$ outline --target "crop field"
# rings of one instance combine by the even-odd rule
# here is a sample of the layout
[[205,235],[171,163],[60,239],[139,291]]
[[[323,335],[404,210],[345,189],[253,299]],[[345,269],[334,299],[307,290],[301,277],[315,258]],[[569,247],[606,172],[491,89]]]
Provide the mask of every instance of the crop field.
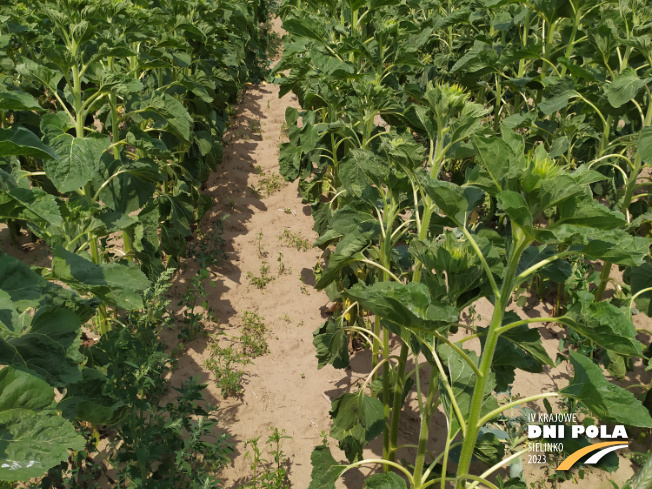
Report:
[[0,489],[200,489],[543,489],[547,488],[652,489],[652,207],[652,5],[644,0],[18,0],[0,5]]

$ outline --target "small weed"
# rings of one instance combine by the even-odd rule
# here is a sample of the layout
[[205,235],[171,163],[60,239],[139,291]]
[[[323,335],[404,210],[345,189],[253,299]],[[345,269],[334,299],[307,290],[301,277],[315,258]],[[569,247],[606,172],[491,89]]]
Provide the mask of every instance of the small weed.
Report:
[[262,194],[260,193],[258,189],[256,189],[253,185],[249,185],[248,187],[251,192],[258,198],[262,198]]
[[215,375],[217,386],[221,388],[222,395],[225,397],[233,396],[241,394],[243,389],[241,383],[242,378],[245,373],[243,368],[248,362],[247,357],[231,346],[224,348],[220,347],[219,342],[219,335],[212,335],[210,339],[208,347],[210,356],[203,365]]
[[300,233],[291,231],[287,229],[285,229],[278,239],[283,242],[286,247],[294,248],[300,251],[308,251],[311,247],[309,240],[302,237]]
[[[242,394],[242,379],[245,374],[244,366],[251,363],[253,359],[268,353],[268,346],[265,336],[267,332],[263,318],[255,313],[247,311],[243,314],[242,321],[243,325],[241,335],[237,337],[229,335],[223,332],[209,336],[208,348],[211,357],[204,364],[215,376],[217,386],[221,388],[222,396],[227,397]],[[227,347],[222,347],[219,342],[226,340],[232,343]]]
[[[248,450],[244,457],[250,459],[251,480],[238,489],[288,489],[291,487],[287,477],[287,470],[288,460],[281,447],[282,440],[291,438],[285,435],[285,430],[278,431],[278,428],[271,428],[273,431],[266,441],[264,447],[260,447],[260,437],[252,439],[246,441],[245,446]],[[263,458],[263,454],[266,450],[270,450],[273,460],[268,460]]]
[[[206,292],[203,281],[209,278],[209,272],[203,267],[192,280],[182,299],[177,305],[184,307],[181,331],[178,336],[179,340],[184,341],[192,341],[199,334],[204,332],[205,325],[204,323],[207,318],[210,322],[214,320],[212,309],[208,305]],[[210,286],[215,287],[215,283],[211,281]],[[201,307],[202,311],[197,311],[197,307]]]
[[294,213],[293,209],[289,208],[287,208],[283,209],[284,213],[287,214],[292,214]]
[[305,295],[309,295],[309,290],[308,292],[307,286],[304,285],[300,287],[300,291]]
[[226,215],[216,220],[208,233],[197,232],[197,244],[188,250],[188,254],[196,260],[201,269],[213,266],[218,266],[226,261],[227,257],[225,249],[226,245],[226,241],[223,237],[224,231],[224,222],[230,216]]
[[252,272],[248,272],[247,275],[249,282],[259,289],[263,289],[270,283],[276,279],[272,276],[269,273],[270,268],[265,260],[261,265],[260,272],[260,276],[255,276]]
[[251,132],[257,135],[261,135],[262,133],[260,120],[249,119],[249,125]]
[[255,172],[260,176],[264,176],[265,174],[263,169],[261,165],[256,165],[254,168]]
[[250,311],[246,311],[243,316],[243,329],[240,339],[242,343],[243,353],[251,358],[255,358],[268,353],[268,345],[265,336],[267,332],[264,322],[264,318]]
[[234,199],[233,199],[229,197],[227,200],[226,206],[232,211],[234,211],[236,207],[236,203],[235,203]]
[[286,121],[285,120],[282,124],[281,128],[281,132],[284,137],[288,137],[288,126]]
[[291,274],[291,269],[284,264],[283,259],[283,254],[279,252],[279,256],[278,256],[277,260],[279,264],[278,276]]
[[283,317],[279,317],[279,319],[283,320],[287,323],[293,322],[292,321],[292,320],[287,313]]
[[258,257],[263,258],[267,257],[267,253],[264,249],[264,247],[262,243],[264,236],[262,230],[257,234],[258,248]]
[[266,196],[270,196],[280,191],[285,185],[285,184],[281,176],[277,174],[274,174],[270,176],[264,176],[260,179],[259,184],[259,192],[262,193],[264,192]]

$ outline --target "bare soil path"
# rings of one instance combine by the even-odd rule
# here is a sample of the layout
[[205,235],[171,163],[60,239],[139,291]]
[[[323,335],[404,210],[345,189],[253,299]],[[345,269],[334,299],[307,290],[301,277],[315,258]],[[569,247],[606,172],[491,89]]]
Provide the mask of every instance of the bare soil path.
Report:
[[[272,427],[285,431],[291,438],[283,441],[282,449],[289,457],[289,478],[294,488],[306,488],[310,480],[310,455],[314,447],[320,444],[322,430],[329,431],[330,398],[335,398],[351,384],[350,373],[327,367],[318,371],[311,333],[325,320],[326,294],[313,290],[314,280],[312,269],[320,254],[318,249],[298,250],[278,239],[286,230],[305,239],[311,246],[316,238],[309,206],[303,206],[296,185],[284,183],[278,172],[279,145],[284,141],[285,108],[299,105],[294,95],[278,98],[279,86],[262,82],[248,87],[225,138],[224,160],[207,183],[205,193],[216,202],[202,221],[201,231],[205,239],[225,215],[223,237],[226,247],[226,260],[220,267],[208,267],[215,287],[206,286],[208,306],[214,311],[215,321],[230,334],[237,335],[245,312],[253,312],[264,318],[265,327],[272,333],[267,337],[270,352],[246,366],[242,397],[223,398],[213,375],[203,366],[210,355],[207,339],[201,338],[188,344],[188,352],[181,357],[172,379],[174,385],[191,375],[201,375],[202,381],[208,384],[207,400],[218,405],[219,428],[232,436],[235,450],[234,464],[221,474],[225,488],[237,488],[250,478],[249,460],[245,458],[245,441],[257,437],[266,440]],[[274,280],[263,289],[256,288],[248,279],[248,272],[260,277],[264,263]],[[184,290],[199,269],[189,263],[178,281],[179,290]],[[285,268],[285,273],[279,273],[279,256]]]

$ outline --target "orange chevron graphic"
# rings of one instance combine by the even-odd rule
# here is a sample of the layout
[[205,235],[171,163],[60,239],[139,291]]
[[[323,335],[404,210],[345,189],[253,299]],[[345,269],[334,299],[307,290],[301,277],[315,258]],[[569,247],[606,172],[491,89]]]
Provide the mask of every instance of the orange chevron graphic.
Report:
[[556,470],[558,471],[563,470],[568,470],[581,458],[585,455],[598,450],[602,449],[606,447],[617,445],[623,445],[623,447],[627,445],[627,443],[622,441],[615,441],[613,442],[604,442],[590,445],[579,450],[573,453],[563,460]]

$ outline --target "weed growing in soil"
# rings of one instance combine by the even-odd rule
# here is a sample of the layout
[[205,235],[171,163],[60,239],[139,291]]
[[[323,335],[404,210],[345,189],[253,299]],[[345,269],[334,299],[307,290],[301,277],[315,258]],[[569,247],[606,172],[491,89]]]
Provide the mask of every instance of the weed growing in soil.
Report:
[[279,263],[279,267],[278,276],[291,274],[291,269],[284,264],[283,259],[283,255],[280,251],[277,260]]
[[[206,318],[210,321],[214,320],[213,311],[208,305],[206,292],[203,281],[209,278],[209,272],[203,267],[192,280],[182,299],[177,305],[184,306],[181,330],[178,336],[179,340],[184,341],[191,341],[204,331]],[[209,283],[211,287],[215,287],[215,283],[211,281]],[[201,306],[200,312],[196,309]]]
[[286,247],[294,248],[300,251],[308,251],[311,247],[309,240],[303,238],[299,232],[293,232],[285,228],[283,232],[278,239],[283,242]]
[[264,194],[269,197],[280,191],[285,185],[285,184],[281,176],[277,174],[274,174],[270,176],[263,176],[259,182],[259,192]]
[[270,283],[275,280],[275,277],[269,274],[270,268],[266,261],[263,260],[260,270],[260,275],[258,276],[254,275],[251,271],[247,273],[247,277],[250,283],[254,285],[258,289],[263,289]]
[[268,345],[265,336],[267,332],[264,322],[264,318],[253,312],[247,311],[243,315],[243,331],[240,339],[242,343],[242,348],[244,353],[252,358],[258,357],[268,353]]
[[[189,255],[194,258],[202,269],[214,266],[218,266],[225,262],[227,258],[226,249],[226,241],[223,236],[224,232],[224,223],[229,216],[228,214],[216,220],[207,233],[203,233],[198,229],[197,234],[196,245],[189,249]],[[231,209],[235,208],[235,202],[230,197],[227,201],[227,206]]]
[[249,185],[248,187],[251,192],[258,198],[262,198],[262,194],[260,193],[258,189],[256,189],[253,185]]
[[[239,395],[242,391],[242,379],[245,373],[244,366],[251,363],[253,359],[266,354],[269,350],[266,338],[267,330],[264,322],[264,318],[253,312],[247,311],[243,313],[242,321],[243,325],[241,335],[237,337],[231,336],[223,332],[211,335],[208,346],[210,357],[204,364],[215,376],[217,385],[220,389],[224,397]],[[226,340],[232,342],[228,347],[221,347],[220,340]]]
[[[285,434],[285,430],[280,431],[276,428],[271,428],[272,432],[266,441],[264,447],[260,447],[260,437],[252,439],[246,441],[245,447],[249,449],[245,455],[246,458],[250,459],[251,480],[238,489],[288,489],[291,487],[287,477],[287,471],[286,467],[289,462],[281,447],[282,440],[292,438]],[[263,458],[263,454],[266,450],[270,450],[273,460],[268,460]]]
[[249,126],[252,133],[257,135],[261,135],[262,133],[260,120],[249,119]]
[[203,365],[213,373],[216,379],[216,384],[221,390],[222,395],[226,397],[239,395],[243,389],[241,383],[244,372],[243,367],[248,363],[244,355],[231,346],[223,348],[218,344],[220,334],[216,334],[211,336],[208,347],[210,356]]
[[[175,393],[171,402],[162,403],[170,388],[166,378],[173,364],[159,335],[161,330],[173,326],[173,318],[169,314],[169,301],[165,297],[174,269],[164,271],[157,283],[146,292],[145,308],[130,313],[84,352],[88,359],[88,377],[70,386],[66,395],[74,397],[99,388],[98,401],[104,403],[102,414],[96,411],[93,416],[103,416],[104,424],[112,426],[110,430],[90,428],[91,424],[80,424],[81,433],[86,439],[86,447],[67,460],[49,470],[38,487],[89,488],[104,475],[118,487],[134,487],[145,488],[160,487],[160,480],[168,481],[165,487],[171,489],[194,487],[215,487],[218,482],[214,476],[227,462],[232,449],[227,441],[227,435],[211,436],[212,443],[206,440],[216,421],[214,408],[203,403],[203,391],[207,387],[192,376],[173,389]],[[101,436],[109,443],[100,452],[97,445]],[[116,469],[107,474],[107,465]],[[98,464],[93,459],[106,461]]]
[[262,242],[264,236],[262,230],[257,234],[257,240],[258,244],[257,245],[258,251],[258,255],[260,258],[264,258],[267,256],[267,252],[265,251],[264,246]]

